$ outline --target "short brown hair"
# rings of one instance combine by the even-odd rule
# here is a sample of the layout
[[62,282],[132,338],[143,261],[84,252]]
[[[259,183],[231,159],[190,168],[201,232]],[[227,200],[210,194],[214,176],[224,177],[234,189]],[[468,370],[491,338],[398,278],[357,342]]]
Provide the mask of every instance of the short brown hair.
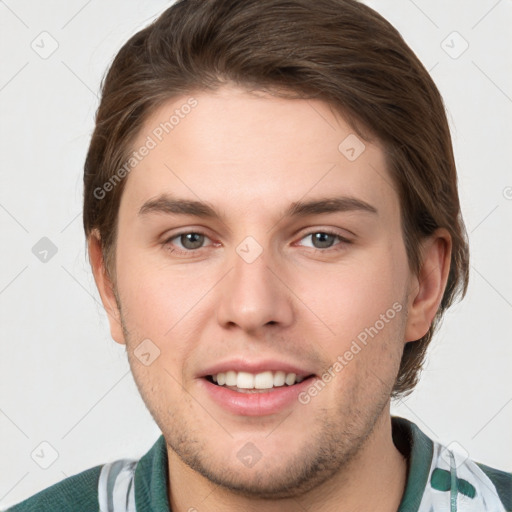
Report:
[[148,26],[129,39],[116,56],[102,84],[102,97],[96,116],[96,124],[84,166],[84,229],[88,238],[94,229],[99,232],[106,268],[115,282],[115,252],[118,210],[125,180],[113,187],[106,200],[95,193],[124,165],[133,142],[144,122],[162,103],[174,97],[217,88],[228,83],[285,97],[313,98],[322,100],[343,114],[357,133],[365,138],[376,137],[385,147],[388,168],[400,199],[402,231],[410,268],[418,274],[421,262],[419,242],[439,227],[447,228],[452,238],[451,263],[447,285],[439,309],[427,334],[420,339],[406,344],[393,391],[394,398],[409,393],[416,384],[428,346],[439,321],[458,293],[463,297],[467,291],[469,259],[467,236],[460,211],[456,171],[449,129],[441,96],[429,74],[396,30],[376,12],[355,0],[179,0]]

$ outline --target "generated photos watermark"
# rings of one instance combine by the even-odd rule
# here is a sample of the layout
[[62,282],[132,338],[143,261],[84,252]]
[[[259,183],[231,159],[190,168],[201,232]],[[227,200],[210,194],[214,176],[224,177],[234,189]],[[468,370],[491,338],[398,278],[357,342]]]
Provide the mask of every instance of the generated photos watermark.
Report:
[[123,166],[100,187],[96,187],[93,192],[94,197],[98,200],[102,200],[110,192],[164,139],[164,137],[177,127],[180,123],[193,109],[197,107],[198,101],[192,97],[187,100],[187,102],[175,109],[173,114],[166,121],[162,122],[152,130],[151,134],[147,136],[145,141],[137,150],[133,151]]
[[403,308],[402,303],[396,302],[379,317],[373,325],[362,330],[351,343],[350,348],[346,350],[343,354],[338,355],[333,364],[323,372],[320,379],[315,379],[313,383],[305,390],[298,394],[298,400],[301,404],[306,405],[311,402],[311,399],[315,397],[346,367],[363,348],[367,346],[369,339],[372,339],[380,333],[384,328],[386,324],[390,323]]

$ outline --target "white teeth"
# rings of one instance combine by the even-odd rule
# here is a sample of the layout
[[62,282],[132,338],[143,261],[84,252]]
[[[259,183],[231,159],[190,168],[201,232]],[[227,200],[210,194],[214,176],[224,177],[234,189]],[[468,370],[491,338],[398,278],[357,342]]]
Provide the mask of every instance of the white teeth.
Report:
[[242,389],[270,389],[273,387],[283,387],[285,384],[289,386],[303,381],[305,377],[298,376],[294,373],[286,373],[283,371],[275,371],[277,372],[267,371],[261,372],[257,374],[252,374],[248,372],[238,372],[230,370],[226,372],[221,372],[212,376],[213,381],[222,386],[236,387]]
[[274,373],[274,379],[273,383],[275,387],[279,387],[284,385],[285,383],[286,375],[284,371],[278,371]]
[[238,372],[237,377],[236,385],[238,388],[245,389],[253,389],[254,387],[254,375],[246,372]]
[[296,374],[294,373],[290,373],[286,375],[285,383],[288,385],[293,385],[295,382]]
[[273,387],[273,375],[271,371],[267,371],[262,373],[255,375],[254,380],[254,389],[269,389]]
[[229,371],[227,372],[226,373],[226,382],[225,382],[227,386],[236,386],[237,384],[237,373],[234,371]]

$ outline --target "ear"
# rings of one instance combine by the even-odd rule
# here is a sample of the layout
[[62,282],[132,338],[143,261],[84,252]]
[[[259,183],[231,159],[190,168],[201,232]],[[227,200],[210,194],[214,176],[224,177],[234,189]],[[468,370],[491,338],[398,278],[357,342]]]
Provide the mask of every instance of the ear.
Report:
[[89,257],[96,285],[98,289],[103,305],[108,317],[112,339],[120,344],[126,344],[121,323],[121,317],[119,309],[117,305],[113,284],[106,270],[101,244],[100,234],[96,229],[89,236],[87,240]]
[[407,324],[405,334],[405,342],[418,340],[424,336],[428,331],[441,302],[448,278],[451,260],[452,240],[448,231],[444,228],[439,228],[428,238],[422,244],[421,252],[422,260],[419,276],[415,276],[410,280]]

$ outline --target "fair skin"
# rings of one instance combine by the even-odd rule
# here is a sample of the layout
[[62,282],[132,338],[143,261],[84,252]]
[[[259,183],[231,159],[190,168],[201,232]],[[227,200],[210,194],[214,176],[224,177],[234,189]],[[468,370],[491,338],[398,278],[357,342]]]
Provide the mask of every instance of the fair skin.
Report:
[[[216,92],[195,92],[198,105],[130,173],[121,199],[116,254],[115,285],[106,273],[97,235],[89,237],[89,252],[97,285],[109,317],[113,340],[126,346],[133,375],[143,398],[166,439],[168,449],[170,505],[173,511],[282,511],[397,511],[406,483],[406,462],[391,440],[390,397],[405,342],[419,339],[426,333],[440,303],[447,280],[451,246],[449,234],[441,229],[423,243],[423,262],[419,276],[409,270],[401,229],[399,202],[378,141],[368,142],[360,157],[350,162],[337,147],[354,130],[322,101],[278,98],[225,85]],[[245,397],[249,394],[223,389],[203,377],[213,365],[235,359],[250,363],[270,360],[302,369],[309,377],[307,390],[348,349],[355,338],[396,304],[400,309],[307,405],[294,398],[270,412],[250,404],[236,413],[207,390]],[[292,202],[348,196],[370,204],[376,212],[360,209],[290,216],[284,214]],[[209,203],[221,218],[174,213],[154,207],[140,211],[144,203],[165,196]],[[154,128],[188,100],[188,96],[171,99],[148,119],[132,147],[140,147]],[[159,348],[161,354],[146,367],[133,352],[145,338]],[[262,251],[250,264],[236,248],[250,235]],[[256,464],[244,465],[238,453],[260,454]],[[256,245],[241,245],[253,255]],[[279,387],[260,393],[268,396]],[[202,233],[198,235],[176,236],[183,233]]]

